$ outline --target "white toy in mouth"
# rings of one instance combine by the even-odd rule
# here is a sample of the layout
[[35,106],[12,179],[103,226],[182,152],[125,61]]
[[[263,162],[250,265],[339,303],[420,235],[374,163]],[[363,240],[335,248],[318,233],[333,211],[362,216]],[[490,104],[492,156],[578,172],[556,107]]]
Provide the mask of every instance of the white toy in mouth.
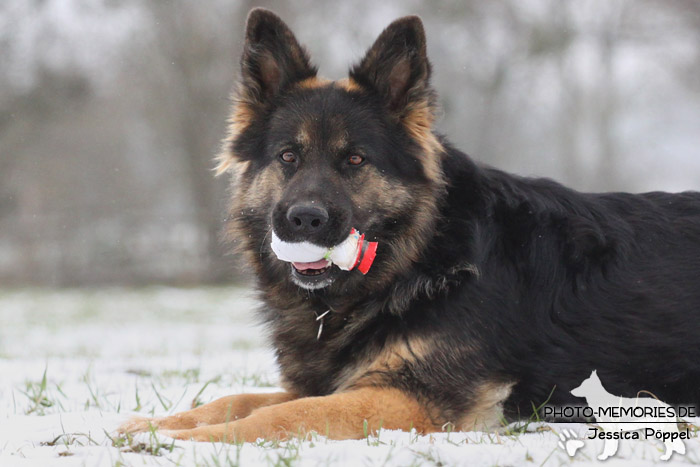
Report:
[[330,263],[337,265],[342,270],[350,271],[356,267],[363,274],[367,274],[375,258],[378,242],[370,242],[364,239],[364,235],[353,228],[347,238],[339,244],[329,248],[308,242],[284,242],[272,231],[272,237],[271,248],[280,260],[293,263],[295,268],[302,271],[309,269],[321,269],[330,265]]

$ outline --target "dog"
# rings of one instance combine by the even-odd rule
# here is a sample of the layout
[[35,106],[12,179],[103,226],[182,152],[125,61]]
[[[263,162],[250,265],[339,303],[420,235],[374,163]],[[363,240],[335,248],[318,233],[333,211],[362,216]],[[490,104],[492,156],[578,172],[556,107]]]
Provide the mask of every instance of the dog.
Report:
[[[381,427],[429,433],[449,429],[489,429],[531,415],[533,405],[577,402],[569,392],[596,367],[614,393],[629,396],[646,389],[669,403],[700,403],[700,193],[595,194],[578,192],[546,179],[518,177],[475,162],[434,130],[437,97],[431,86],[423,22],[416,16],[401,17],[386,28],[345,79],[331,81],[320,78],[307,53],[284,22],[269,10],[253,9],[247,18],[240,84],[235,94],[228,135],[218,162],[218,172],[231,174],[233,193],[226,234],[255,276],[262,303],[260,312],[270,332],[284,393],[234,395],[170,417],[133,419],[122,426],[123,433],[155,428],[172,438],[208,441],[256,441],[313,432],[335,439],[361,438]],[[325,262],[292,263],[278,259],[270,246],[273,237],[331,248],[344,241],[353,228],[377,245],[376,258],[366,275]]]
[[[605,432],[648,430],[668,433],[678,436],[679,432],[673,408],[662,402],[653,398],[646,397],[626,398],[615,396],[606,391],[595,369],[588,378],[570,392],[574,396],[584,398],[589,407],[593,408],[595,412],[600,414],[604,408],[642,408],[661,409],[663,413],[673,414],[673,418],[663,418],[651,415],[633,416],[597,416],[596,421],[601,424]],[[660,460],[669,460],[674,451],[685,455],[685,445],[680,437],[671,439],[663,439],[665,451],[661,456]],[[616,437],[605,438],[603,452],[598,456],[598,460],[605,460],[617,452],[619,442]]]

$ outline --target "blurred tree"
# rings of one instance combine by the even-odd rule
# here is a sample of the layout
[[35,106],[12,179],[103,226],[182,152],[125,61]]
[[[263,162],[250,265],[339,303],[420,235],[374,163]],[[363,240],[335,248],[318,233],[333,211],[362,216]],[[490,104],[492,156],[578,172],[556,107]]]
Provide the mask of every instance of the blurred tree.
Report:
[[162,98],[171,100],[166,118],[172,121],[187,169],[196,224],[202,229],[205,243],[206,262],[201,269],[201,280],[205,282],[220,282],[231,278],[231,261],[227,259],[225,245],[220,241],[226,203],[225,189],[228,181],[223,177],[216,180],[213,175],[213,158],[224,133],[225,118],[228,108],[226,97],[235,79],[235,54],[243,19],[251,6],[249,2],[239,2],[236,8],[203,8],[199,4],[183,0],[171,1],[160,0],[147,3],[154,26],[156,53],[162,68],[147,71],[152,79],[151,86],[159,89]]
[[457,0],[320,1],[137,0],[5,0],[0,5],[0,281],[69,285],[117,282],[217,282],[231,278],[232,258],[218,239],[227,206],[226,179],[212,177],[213,157],[225,132],[229,92],[237,76],[245,16],[252,6],[265,6],[279,13],[309,48],[323,75],[339,79],[389,22],[402,15],[419,13],[425,22],[436,87],[444,110],[440,127],[455,144],[479,160],[523,175],[551,176],[581,189],[684,189],[700,187],[700,112],[700,2],[693,0],[491,0]]

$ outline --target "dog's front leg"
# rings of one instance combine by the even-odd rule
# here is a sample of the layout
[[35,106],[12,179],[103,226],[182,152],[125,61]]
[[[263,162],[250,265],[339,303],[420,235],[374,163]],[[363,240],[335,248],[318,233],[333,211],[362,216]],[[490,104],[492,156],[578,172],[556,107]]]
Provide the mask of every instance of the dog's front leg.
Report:
[[178,439],[199,441],[252,442],[259,438],[268,439],[284,439],[298,435],[303,436],[312,431],[333,439],[358,439],[381,428],[409,430],[414,427],[420,433],[436,432],[440,428],[432,422],[425,408],[414,398],[396,389],[368,387],[320,397],[309,397],[255,410],[248,417],[227,423],[205,426],[184,430],[162,430],[162,434]]
[[164,417],[149,418],[145,417],[135,417],[120,426],[119,433],[131,433],[147,431],[152,428],[175,430],[194,428],[204,425],[217,424],[233,421],[246,417],[257,408],[281,403],[296,399],[297,395],[287,392],[277,393],[241,394],[224,397],[191,410]]

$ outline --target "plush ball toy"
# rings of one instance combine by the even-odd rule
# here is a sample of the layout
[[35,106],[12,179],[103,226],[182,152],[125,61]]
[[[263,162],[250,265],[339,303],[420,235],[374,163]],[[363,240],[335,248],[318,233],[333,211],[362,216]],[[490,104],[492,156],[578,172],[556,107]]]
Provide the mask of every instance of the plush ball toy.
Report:
[[278,259],[296,264],[307,265],[315,269],[319,269],[331,263],[336,265],[343,270],[350,271],[356,267],[363,274],[367,274],[376,256],[378,242],[369,242],[364,239],[364,235],[353,228],[347,238],[341,243],[330,248],[316,245],[308,242],[283,242],[273,231],[271,246]]

